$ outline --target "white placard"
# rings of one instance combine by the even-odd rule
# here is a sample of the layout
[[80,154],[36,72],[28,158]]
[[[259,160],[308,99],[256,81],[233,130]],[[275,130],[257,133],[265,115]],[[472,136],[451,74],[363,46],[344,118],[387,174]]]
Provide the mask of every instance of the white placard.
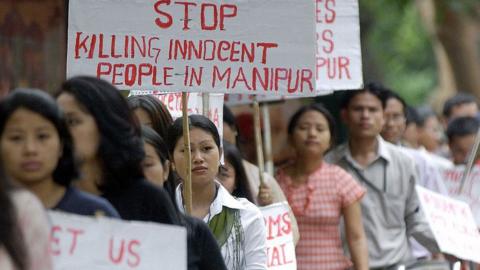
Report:
[[295,249],[293,238],[292,225],[289,214],[289,205],[285,202],[280,202],[264,207],[259,207],[264,217],[267,230],[267,252],[268,258],[267,265],[268,269],[281,270],[297,270],[296,264]]
[[358,0],[325,0],[321,1],[317,0],[316,6],[317,55],[316,60],[317,74],[317,89],[319,92],[337,90],[360,89],[363,85],[361,47],[360,38],[359,15]]
[[230,0],[180,1],[156,0],[70,0],[69,11],[67,65],[67,77],[78,75],[93,75],[109,81],[120,89],[202,92],[235,93],[300,96],[315,93],[315,54],[316,50],[315,19],[315,3],[310,0],[248,0],[240,1]]
[[429,190],[417,185],[416,188],[421,205],[431,229],[442,252],[450,254],[462,259],[480,263],[480,235],[469,206],[464,202],[452,199]]
[[55,270],[109,270],[113,269],[124,270],[154,270],[158,269],[187,270],[187,244],[185,228],[155,223],[139,222],[131,222],[106,218],[94,218],[53,211],[49,211],[49,217],[52,223],[50,247],[50,253],[53,257]]
[[463,192],[459,193],[460,186],[462,177],[465,170],[465,166],[457,166],[451,169],[444,170],[444,182],[446,187],[448,191],[449,196],[455,199],[463,201],[467,203],[470,207],[474,216],[477,226],[480,227],[480,166],[475,166],[473,167],[469,178],[465,182]]

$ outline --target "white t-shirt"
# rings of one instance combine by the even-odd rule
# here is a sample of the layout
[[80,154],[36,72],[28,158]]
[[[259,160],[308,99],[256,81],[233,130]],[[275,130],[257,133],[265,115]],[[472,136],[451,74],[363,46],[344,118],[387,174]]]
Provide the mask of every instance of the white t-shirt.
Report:
[[[228,269],[262,270],[267,269],[266,265],[267,261],[266,238],[266,229],[263,217],[260,211],[254,204],[243,198],[234,198],[220,183],[216,182],[216,186],[218,190],[216,197],[210,206],[209,214],[203,220],[207,223],[214,217],[221,213],[224,206],[230,208],[239,210],[241,227],[243,232],[230,233],[229,237],[224,245],[220,247],[226,265]],[[236,266],[232,257],[233,253],[231,249],[235,244],[237,235],[244,235],[240,252],[240,267]],[[176,190],[176,202],[179,208],[184,212],[183,199],[181,193],[181,186],[179,185]]]

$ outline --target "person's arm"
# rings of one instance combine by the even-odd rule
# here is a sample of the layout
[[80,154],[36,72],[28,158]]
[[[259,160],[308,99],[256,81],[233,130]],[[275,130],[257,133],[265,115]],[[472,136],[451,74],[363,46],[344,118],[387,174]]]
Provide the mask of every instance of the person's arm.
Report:
[[357,201],[343,208],[342,210],[345,222],[345,231],[348,245],[351,256],[352,261],[354,265],[354,269],[359,270],[368,270],[368,255],[367,242],[362,220],[360,203],[361,202]]
[[245,220],[247,223],[244,228],[245,232],[245,252],[246,266],[245,270],[267,270],[267,255],[266,240],[267,234],[264,220],[262,215],[258,209],[252,205],[252,207],[250,207],[245,211],[249,211],[247,220],[242,219],[242,224]]

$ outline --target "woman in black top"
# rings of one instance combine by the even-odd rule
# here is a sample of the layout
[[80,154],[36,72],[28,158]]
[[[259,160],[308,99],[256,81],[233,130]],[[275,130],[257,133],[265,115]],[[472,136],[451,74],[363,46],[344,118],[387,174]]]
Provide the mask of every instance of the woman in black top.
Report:
[[73,153],[72,139],[65,122],[64,114],[51,96],[41,90],[27,89],[17,89],[0,102],[0,144],[1,152],[0,156],[6,172],[10,178],[36,194],[46,208],[84,215],[92,215],[99,214],[118,218],[118,213],[105,199],[79,191],[70,185],[71,181],[77,177],[78,173]]
[[149,221],[170,224],[179,224],[178,215],[171,201],[165,191],[151,184],[144,179],[141,163],[145,155],[142,143],[140,127],[138,123],[130,112],[126,101],[118,90],[108,82],[92,77],[81,76],[72,78],[63,83],[62,87],[57,96],[57,102],[64,109],[69,127],[73,137],[77,157],[81,160],[81,176],[78,185],[82,190],[101,195],[113,205],[123,219],[130,220]]

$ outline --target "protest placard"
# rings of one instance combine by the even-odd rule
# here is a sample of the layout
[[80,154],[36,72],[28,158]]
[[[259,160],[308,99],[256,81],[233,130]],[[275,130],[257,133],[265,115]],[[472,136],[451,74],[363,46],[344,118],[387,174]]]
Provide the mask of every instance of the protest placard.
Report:
[[321,92],[325,91],[338,90],[358,89],[363,86],[362,65],[360,35],[358,0],[343,0],[341,1],[331,0],[316,1],[316,20],[317,42],[316,67],[317,90]]
[[92,75],[107,80],[120,89],[128,89],[198,92],[240,93],[278,95],[302,95],[315,92],[315,6],[312,0],[248,0],[244,1],[226,0],[195,1],[139,0],[70,0],[69,7],[67,77],[78,75]]
[[186,230],[182,227],[154,223],[140,222],[131,222],[106,218],[94,218],[53,211],[49,211],[49,216],[52,224],[50,246],[50,253],[53,258],[55,270],[109,270],[113,269],[124,270],[153,270],[160,269],[187,270],[187,249]]
[[462,259],[480,263],[480,234],[474,220],[473,216],[469,207],[465,202],[459,201],[436,193],[417,185],[416,188],[421,205],[431,229],[442,252],[450,254]]
[[285,202],[281,202],[260,208],[264,217],[267,230],[267,253],[268,257],[267,264],[268,269],[281,270],[293,270],[297,269],[296,265],[295,248],[293,238],[292,226],[289,214],[289,205]]
[[470,207],[474,216],[477,226],[480,227],[480,166],[473,166],[472,171],[471,169],[470,177],[466,179],[462,192],[460,192],[461,181],[465,170],[465,165],[460,165],[450,169],[445,170],[443,179],[449,195],[452,198],[466,202]]

